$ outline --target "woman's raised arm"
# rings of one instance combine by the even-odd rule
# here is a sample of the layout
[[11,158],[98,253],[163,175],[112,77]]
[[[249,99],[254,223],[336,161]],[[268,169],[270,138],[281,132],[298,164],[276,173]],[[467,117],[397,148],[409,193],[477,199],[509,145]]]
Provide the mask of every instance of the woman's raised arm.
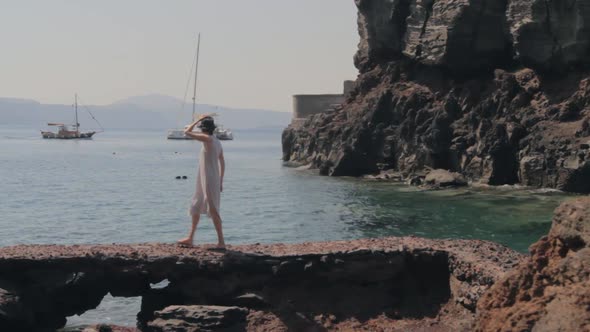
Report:
[[202,120],[200,119],[191,124],[189,127],[184,130],[184,134],[195,139],[203,142],[207,142],[211,140],[211,138],[209,135],[201,133],[197,133],[193,132],[192,131],[197,124]]

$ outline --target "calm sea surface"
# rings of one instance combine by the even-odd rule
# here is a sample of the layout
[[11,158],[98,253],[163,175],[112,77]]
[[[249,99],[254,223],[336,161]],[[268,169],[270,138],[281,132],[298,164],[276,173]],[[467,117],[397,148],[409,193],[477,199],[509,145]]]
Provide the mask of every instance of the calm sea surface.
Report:
[[[262,242],[294,242],[348,239],[397,235],[413,235],[432,238],[456,238],[492,240],[522,251],[548,231],[553,209],[568,196],[559,193],[510,187],[487,189],[468,189],[428,192],[396,184],[373,182],[350,178],[331,178],[317,176],[312,172],[283,167],[281,160],[280,129],[235,131],[235,141],[223,142],[227,165],[221,209],[227,244]],[[199,143],[192,141],[171,141],[165,139],[165,131],[132,131],[114,130],[98,134],[91,141],[43,140],[37,130],[0,127],[0,245],[52,243],[67,244],[96,243],[172,242],[186,235],[189,225],[187,209],[194,190]],[[79,317],[71,317],[70,324],[109,322],[125,325],[134,325],[134,316],[139,310],[138,299],[118,299],[106,298],[98,309]],[[200,223],[196,238],[197,243],[215,243],[216,237],[211,221],[206,218]],[[176,180],[175,176],[187,176],[188,180]]]

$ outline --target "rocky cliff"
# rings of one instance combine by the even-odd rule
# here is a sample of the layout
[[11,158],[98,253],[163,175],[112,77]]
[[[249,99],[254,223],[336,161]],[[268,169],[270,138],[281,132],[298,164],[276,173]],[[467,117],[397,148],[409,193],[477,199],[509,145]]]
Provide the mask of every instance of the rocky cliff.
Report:
[[283,159],[290,162],[311,165],[323,174],[332,176],[373,174],[388,170],[400,172],[406,179],[416,174],[423,175],[431,169],[445,169],[463,174],[470,180],[492,185],[515,184],[556,188],[572,192],[590,192],[590,9],[590,0],[356,0],[360,41],[354,61],[359,71],[355,86],[342,109],[312,116],[300,128],[290,127],[283,132]]

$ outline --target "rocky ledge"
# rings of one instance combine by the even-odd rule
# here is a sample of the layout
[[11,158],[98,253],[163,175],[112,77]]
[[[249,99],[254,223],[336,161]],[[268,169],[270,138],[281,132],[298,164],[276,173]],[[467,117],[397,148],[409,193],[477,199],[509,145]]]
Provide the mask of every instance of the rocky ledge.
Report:
[[360,41],[355,60],[359,73],[355,86],[342,108],[310,117],[303,125],[286,129],[283,133],[283,159],[293,164],[306,164],[318,169],[321,175],[356,176],[391,171],[399,172],[404,180],[424,176],[431,169],[443,169],[462,174],[467,180],[491,185],[520,184],[529,186],[557,188],[567,192],[590,193],[590,27],[590,2],[586,0],[551,1],[540,0],[356,0]]
[[478,313],[476,331],[528,331],[545,332],[568,331],[590,331],[590,197],[564,203],[556,211],[551,230],[548,235],[542,238],[530,248],[531,256],[493,286],[480,300],[477,307]]
[[[206,247],[184,248],[168,244],[108,245],[37,245],[0,248],[0,331],[51,331],[64,325],[67,317],[96,308],[107,293],[117,297],[142,297],[141,310],[138,314],[138,328],[144,331],[272,331],[383,330],[393,327],[411,329],[427,327],[443,331],[468,330],[474,322],[476,304],[483,292],[523,260],[524,256],[498,244],[474,240],[432,240],[408,237],[317,243],[231,246],[227,252],[208,251]],[[166,280],[168,284],[162,288],[153,285]]]

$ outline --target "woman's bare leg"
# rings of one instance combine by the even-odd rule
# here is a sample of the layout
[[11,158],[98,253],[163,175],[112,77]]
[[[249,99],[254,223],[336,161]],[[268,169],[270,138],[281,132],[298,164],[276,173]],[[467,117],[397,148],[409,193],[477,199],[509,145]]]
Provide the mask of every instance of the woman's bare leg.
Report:
[[192,224],[190,232],[188,237],[177,241],[179,244],[188,245],[192,245],[193,243],[194,234],[197,228],[200,219],[200,215],[199,213],[195,213],[193,214],[192,215]]
[[210,206],[210,215],[212,219],[217,233],[218,239],[217,249],[218,248],[225,248],[224,236],[223,234],[222,225],[222,221],[220,216],[218,212],[214,207]]

